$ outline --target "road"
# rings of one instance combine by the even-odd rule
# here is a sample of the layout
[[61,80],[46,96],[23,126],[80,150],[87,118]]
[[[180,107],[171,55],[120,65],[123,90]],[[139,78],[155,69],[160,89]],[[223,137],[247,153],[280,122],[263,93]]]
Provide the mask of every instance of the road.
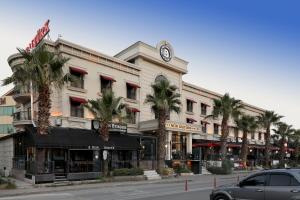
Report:
[[[188,181],[188,191],[185,191],[185,181],[182,181],[174,183],[157,183],[136,185],[132,185],[104,187],[97,187],[80,189],[74,190],[70,190],[51,192],[47,192],[36,194],[25,195],[5,197],[1,197],[0,200],[129,200],[133,199],[138,200],[164,200],[168,199],[177,200],[195,200],[193,199],[209,200],[209,194],[211,190],[214,182],[210,179],[205,181],[200,178],[194,180]],[[232,183],[236,182],[236,178],[225,178],[218,180],[218,185]]]

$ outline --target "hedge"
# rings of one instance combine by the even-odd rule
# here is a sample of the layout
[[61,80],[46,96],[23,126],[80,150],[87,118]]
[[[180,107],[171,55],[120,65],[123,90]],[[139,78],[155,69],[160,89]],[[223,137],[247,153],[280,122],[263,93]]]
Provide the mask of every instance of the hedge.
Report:
[[143,175],[143,169],[139,168],[122,168],[118,169],[114,169],[113,172],[113,176],[130,176]]

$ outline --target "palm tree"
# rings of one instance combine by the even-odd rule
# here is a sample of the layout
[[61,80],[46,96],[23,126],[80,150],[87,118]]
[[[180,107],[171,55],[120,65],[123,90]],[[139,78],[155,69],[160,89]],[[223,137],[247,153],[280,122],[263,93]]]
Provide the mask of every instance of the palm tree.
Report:
[[178,88],[174,85],[171,85],[168,80],[163,79],[158,81],[151,85],[154,94],[147,94],[145,101],[145,103],[150,104],[152,112],[154,112],[158,119],[159,125],[158,123],[158,128],[157,132],[158,136],[158,145],[157,158],[158,160],[157,165],[157,169],[161,172],[165,165],[165,150],[166,138],[165,123],[168,117],[169,113],[173,111],[179,114],[181,102],[180,99],[180,94],[176,92]]
[[30,52],[23,49],[18,49],[19,52],[24,60],[22,64],[18,65],[13,68],[13,74],[5,79],[3,81],[2,85],[7,85],[11,83],[15,83],[18,88],[20,85],[27,86],[32,84],[35,90],[38,94],[38,133],[43,134],[48,134],[50,112],[51,106],[51,99],[50,97],[53,87],[60,88],[64,85],[64,83],[72,79],[70,73],[63,73],[63,67],[69,59],[62,57],[59,53],[51,52],[43,45]]
[[[99,120],[100,124],[100,126],[98,130],[98,132],[102,137],[105,143],[109,141],[109,125],[113,120],[117,119],[120,121],[123,117],[123,112],[126,107],[125,104],[121,104],[122,97],[115,97],[114,93],[111,89],[107,89],[102,92],[102,97],[95,100],[88,100],[88,103],[84,105],[93,115],[95,119],[95,120]],[[108,162],[106,159],[104,162],[104,175],[106,176],[108,173]]]
[[269,168],[270,166],[270,144],[271,130],[271,126],[279,122],[280,120],[283,116],[281,116],[277,114],[273,111],[266,111],[266,112],[260,115],[257,120],[261,127],[265,129],[266,133],[265,131],[265,168]]
[[212,116],[215,118],[219,118],[217,117],[222,116],[221,129],[221,146],[220,153],[222,160],[224,160],[226,156],[227,150],[227,140],[229,133],[229,128],[228,123],[230,118],[237,119],[241,112],[240,110],[244,107],[241,103],[241,101],[231,97],[227,92],[224,96],[219,99],[214,99],[214,106],[211,117]]
[[299,154],[300,138],[300,129],[296,129],[298,130],[295,130],[293,135],[292,136],[293,141],[294,139],[295,151],[295,158],[296,164],[298,164],[299,158]]
[[248,138],[247,140],[248,133],[254,133],[258,126],[257,122],[255,117],[247,115],[243,115],[238,119],[236,120],[237,128],[243,131],[243,137],[241,151],[240,158],[244,164],[244,166],[246,166],[245,163],[246,164],[248,152]]
[[277,125],[277,129],[273,129],[274,133],[273,138],[279,141],[280,148],[279,161],[280,167],[283,167],[285,162],[284,159],[286,151],[288,140],[292,138],[293,137],[294,129],[292,129],[292,125],[289,125],[285,123],[281,122],[280,122],[275,125]]

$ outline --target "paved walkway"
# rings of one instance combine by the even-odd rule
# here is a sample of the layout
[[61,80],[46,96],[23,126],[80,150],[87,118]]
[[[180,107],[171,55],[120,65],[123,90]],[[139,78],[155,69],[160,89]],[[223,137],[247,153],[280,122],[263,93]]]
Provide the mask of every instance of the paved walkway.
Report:
[[180,183],[180,182],[184,183],[186,181],[199,182],[207,184],[213,186],[214,178],[216,178],[217,182],[223,182],[227,179],[235,180],[237,181],[239,176],[240,179],[245,176],[254,172],[248,172],[245,171],[241,172],[236,172],[230,175],[199,175],[185,176],[181,176],[174,178],[158,180],[133,181],[127,182],[111,182],[93,183],[90,181],[86,181],[72,182],[72,185],[60,186],[53,186],[53,184],[44,184],[32,185],[29,183],[13,179],[17,185],[17,189],[11,190],[0,190],[0,197],[13,196],[29,194],[36,194],[46,192],[54,192],[76,190],[80,190],[97,188],[112,187],[132,186],[137,185],[153,184],[176,183]]

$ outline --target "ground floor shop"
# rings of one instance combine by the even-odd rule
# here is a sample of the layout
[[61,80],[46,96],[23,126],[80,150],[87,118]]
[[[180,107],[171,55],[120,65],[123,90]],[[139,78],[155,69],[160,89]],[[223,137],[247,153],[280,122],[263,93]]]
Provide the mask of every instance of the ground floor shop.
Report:
[[23,171],[25,177],[36,183],[48,182],[52,182],[59,179],[72,180],[94,179],[100,177],[103,171],[104,165],[104,160],[107,160],[109,171],[120,168],[128,168],[141,167],[147,169],[151,169],[155,167],[156,153],[156,139],[152,137],[117,133],[118,132],[110,133],[109,142],[104,142],[97,132],[91,130],[62,128],[54,128],[46,135],[38,135],[35,129],[31,128],[27,128],[25,132],[19,133],[14,135],[15,151],[13,159],[13,172]]

